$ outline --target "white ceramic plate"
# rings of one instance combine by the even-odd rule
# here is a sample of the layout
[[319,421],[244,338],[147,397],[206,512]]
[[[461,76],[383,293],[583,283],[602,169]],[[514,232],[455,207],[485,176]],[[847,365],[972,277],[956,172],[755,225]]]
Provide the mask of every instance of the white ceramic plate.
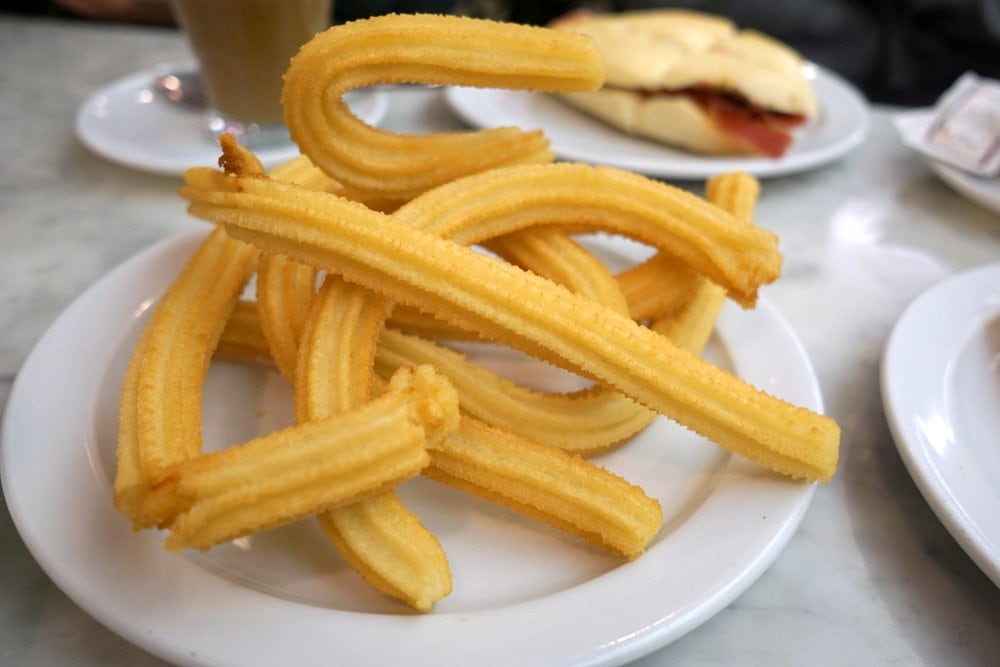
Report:
[[[660,418],[630,444],[601,458],[601,463],[642,485],[662,502],[667,520],[645,555],[627,564],[553,530],[424,479],[410,480],[398,492],[440,539],[454,568],[454,592],[427,615],[416,614],[368,589],[324,543],[315,521],[305,521],[200,553],[167,553],[157,532],[132,533],[111,502],[120,377],[150,307],[203,237],[198,232],[164,241],[117,268],[86,291],[53,324],[27,359],[12,389],[3,426],[2,479],[8,507],[25,542],[41,566],[72,599],[107,627],[156,655],[180,664],[214,665],[432,664],[436,665],[615,664],[634,659],[681,636],[729,604],[770,565],[793,534],[810,501],[814,486],[773,475]],[[725,310],[710,355],[767,391],[819,411],[822,402],[812,368],[798,341],[779,314],[763,301],[755,311]],[[206,447],[214,448],[290,422],[289,388],[268,366],[218,362],[209,375],[205,404]],[[538,379],[545,372],[536,364],[519,366],[511,354],[488,348],[480,354],[501,367],[510,358],[514,377]]]
[[564,104],[550,95],[510,90],[455,87],[447,89],[447,99],[454,111],[467,123],[479,128],[512,125],[528,129],[543,129],[551,142],[554,151],[561,159],[608,165],[662,178],[701,180],[725,171],[744,171],[760,177],[770,177],[812,169],[840,158],[859,144],[867,133],[868,117],[867,102],[853,86],[833,73],[820,67],[810,67],[821,110],[819,118],[799,132],[791,149],[780,159],[749,157],[722,157],[702,156],[670,148],[652,141],[627,135]]
[[[191,69],[189,64],[163,64],[119,79],[91,94],[78,109],[75,121],[76,134],[83,144],[106,159],[139,170],[168,175],[179,175],[189,167],[203,165],[213,166],[217,164],[219,153],[218,143],[207,134],[203,127],[203,112],[198,109],[170,102],[154,91],[152,81],[155,74]],[[388,107],[385,91],[367,89],[350,92],[345,98],[356,115],[374,126],[383,119]],[[290,139],[287,143],[254,151],[266,167],[270,168],[299,154],[298,148]]]
[[906,309],[890,335],[883,356],[881,374],[882,393],[888,421],[904,463],[933,510],[968,554],[999,587],[1000,583],[1000,395],[1000,264],[992,264],[949,277],[924,292]]
[[959,193],[970,200],[991,211],[1000,214],[1000,177],[989,178],[974,175],[938,161],[928,158],[927,162],[930,168],[946,183]]

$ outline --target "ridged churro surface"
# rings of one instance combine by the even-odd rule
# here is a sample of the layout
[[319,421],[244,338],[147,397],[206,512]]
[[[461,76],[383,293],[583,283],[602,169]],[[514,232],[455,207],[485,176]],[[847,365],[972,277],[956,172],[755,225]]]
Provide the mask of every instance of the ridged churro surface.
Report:
[[403,82],[479,86],[551,91],[595,90],[604,82],[604,62],[589,38],[541,28],[454,16],[424,15],[386,15],[335,26],[308,42],[291,61],[282,92],[285,121],[300,148],[319,168],[346,186],[364,192],[411,196],[460,176],[508,164],[552,160],[547,140],[541,133],[512,127],[417,136],[389,132],[370,127],[353,115],[341,96],[351,89],[376,84]]

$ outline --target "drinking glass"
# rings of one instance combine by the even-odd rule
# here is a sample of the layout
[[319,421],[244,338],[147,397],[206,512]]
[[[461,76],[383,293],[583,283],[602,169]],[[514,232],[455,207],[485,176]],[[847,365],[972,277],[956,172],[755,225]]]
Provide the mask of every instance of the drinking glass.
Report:
[[201,76],[208,95],[209,106],[205,121],[206,128],[214,137],[223,132],[231,133],[243,144],[251,148],[262,148],[288,142],[289,136],[283,122],[280,100],[282,78],[291,58],[303,44],[331,24],[332,0],[171,0],[174,15],[185,33],[199,64]]

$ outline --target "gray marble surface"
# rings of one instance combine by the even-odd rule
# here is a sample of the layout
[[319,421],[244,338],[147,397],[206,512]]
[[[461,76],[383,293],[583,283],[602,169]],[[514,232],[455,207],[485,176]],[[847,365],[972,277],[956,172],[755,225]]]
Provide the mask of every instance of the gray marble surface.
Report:
[[[887,334],[906,304],[927,286],[955,271],[1000,260],[1000,217],[958,197],[900,145],[888,121],[890,110],[876,109],[867,142],[841,162],[810,172],[766,181],[756,219],[779,234],[786,263],[782,279],[765,292],[798,333],[815,366],[828,410],[843,428],[842,462],[835,480],[819,489],[802,525],[772,567],[729,607],[673,644],[637,662],[642,665],[990,665],[1000,656],[1000,591],[965,554],[931,510],[908,475],[888,431],[880,399],[878,363]],[[171,31],[27,19],[0,14],[0,375],[0,405],[5,405],[16,374],[35,342],[69,302],[109,269],[157,240],[192,226],[176,193],[179,179],[145,174],[112,164],[88,152],[73,136],[73,118],[85,95],[125,73],[186,55],[184,44]],[[54,586],[21,541],[4,505],[0,525],[0,665],[159,665],[164,663],[104,629]],[[386,127],[416,131],[459,126],[437,91],[394,91]]]

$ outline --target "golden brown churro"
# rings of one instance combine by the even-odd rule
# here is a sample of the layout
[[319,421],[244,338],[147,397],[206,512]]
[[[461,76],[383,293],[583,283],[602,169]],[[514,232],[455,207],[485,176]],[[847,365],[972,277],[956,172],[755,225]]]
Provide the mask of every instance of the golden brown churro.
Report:
[[[298,423],[309,423],[365,404],[373,395],[375,346],[388,309],[388,302],[364,288],[348,284],[334,274],[325,279],[315,300],[300,344],[294,384],[296,416]],[[318,516],[324,533],[346,561],[373,587],[385,594],[404,601],[417,609],[426,610],[451,592],[452,582],[448,561],[437,539],[390,490],[353,503],[330,509]]]
[[504,379],[485,368],[469,361],[461,354],[427,340],[387,328],[381,336],[377,359],[380,372],[389,373],[397,367],[417,363],[433,364],[456,386],[464,413],[511,433],[572,452],[587,455],[606,450],[634,435],[648,425],[656,413],[601,385],[569,394],[553,394],[529,389]]
[[301,150],[322,170],[346,186],[359,190],[409,197],[457,177],[507,164],[552,160],[547,141],[540,132],[528,132],[512,127],[419,136],[391,133],[370,127],[353,115],[341,96],[351,89],[376,84],[405,82],[495,87],[550,91],[577,91],[598,89],[604,78],[603,62],[589,38],[542,28],[452,16],[424,15],[386,15],[335,26],[308,42],[290,62],[282,94],[286,123]]
[[149,499],[170,523],[167,547],[176,550],[187,548],[203,549],[248,533],[294,521],[388,488],[420,472],[430,461],[424,446],[455,429],[458,421],[457,396],[449,383],[429,367],[401,370],[391,381],[387,394],[358,408],[326,420],[311,422],[176,464],[153,490]]
[[179,462],[200,456],[202,447],[201,420],[202,385],[215,347],[230,313],[236,306],[243,288],[255,268],[258,250],[231,238],[217,228],[206,239],[157,305],[130,362],[121,399],[118,456],[115,484],[116,506],[130,517],[135,527],[147,527],[153,522],[141,512],[142,497],[150,486],[160,481],[170,467]]
[[314,267],[293,261],[282,255],[264,253],[261,258],[257,278],[257,301],[263,334],[271,350],[272,357],[279,370],[290,381],[294,381],[299,342],[312,305],[318,272]]
[[348,200],[256,177],[241,177],[192,169],[182,193],[191,200],[190,212],[221,223],[236,237],[342,275],[347,279],[409,305],[433,311],[457,326],[482,332],[489,338],[554,361],[570,370],[605,382],[660,413],[665,414],[724,447],[787,475],[826,481],[835,470],[840,431],[833,420],[761,392],[728,373],[691,355],[631,320],[540,277],[416,229],[396,217],[380,214]]
[[[211,234],[159,305],[140,337],[124,379],[114,502],[136,526],[169,528],[169,549],[202,548],[315,514],[327,539],[371,587],[424,611],[452,591],[451,569],[439,542],[393,491],[398,483],[420,473],[532,517],[628,559],[643,552],[664,520],[659,502],[629,482],[579,456],[625,442],[661,413],[754,462],[794,477],[824,481],[835,471],[840,430],[834,421],[766,394],[698,357],[725,297],[751,308],[761,286],[776,279],[782,266],[775,235],[750,223],[759,185],[743,173],[711,179],[703,197],[618,169],[554,162],[544,135],[512,128],[415,136],[379,131],[353,116],[341,96],[354,87],[401,82],[487,86],[559,92],[597,89],[604,79],[604,65],[590,39],[573,33],[449,16],[387,15],[337,26],[312,39],[294,58],[285,78],[286,121],[303,154],[267,174],[254,154],[223,136],[222,170],[189,169],[182,192],[191,213],[222,225]],[[200,451],[200,390],[213,352],[247,358],[269,356],[293,388],[296,425],[214,453]],[[572,393],[546,393],[517,385],[416,332],[504,344],[577,374],[593,385]],[[654,248],[653,258],[617,275],[572,236],[580,231],[622,234]],[[256,262],[256,302],[238,300]]]
[[777,279],[782,264],[774,233],[745,223],[695,195],[639,175],[612,168],[566,163],[503,168],[459,179],[420,196],[399,209],[394,216],[430,232],[465,245],[522,228],[544,224],[557,224],[565,231],[603,231],[622,234],[653,246],[726,288],[728,295],[744,306],[753,306],[759,286]]
[[429,477],[474,494],[494,501],[628,558],[637,557],[657,533],[662,523],[662,511],[658,502],[624,479],[577,456],[490,427],[473,419],[463,418],[457,431],[440,441],[431,450],[432,464],[424,473]]
[[[695,353],[700,352],[708,340],[725,300],[725,290],[703,276],[696,276],[689,288],[689,297],[686,302],[660,321],[652,323],[653,328],[669,338],[676,344]],[[706,183],[706,199],[731,213],[750,226],[760,189],[758,180],[745,173],[737,172],[715,176]],[[662,263],[651,261],[646,264],[659,264],[662,268]]]

